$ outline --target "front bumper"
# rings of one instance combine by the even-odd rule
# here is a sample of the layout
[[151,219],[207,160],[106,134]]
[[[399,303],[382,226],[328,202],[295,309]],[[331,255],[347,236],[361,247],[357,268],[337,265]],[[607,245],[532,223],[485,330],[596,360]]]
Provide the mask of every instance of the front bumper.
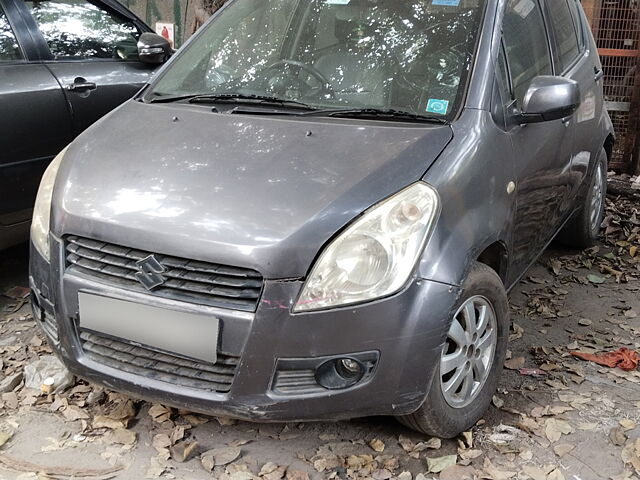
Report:
[[[373,415],[402,415],[414,412],[422,403],[429,388],[459,289],[452,286],[415,278],[402,292],[391,297],[362,305],[326,311],[292,315],[291,308],[302,286],[301,281],[266,281],[257,312],[249,313],[184,303],[126,290],[95,280],[66,272],[62,243],[52,238],[52,257],[50,265],[31,247],[30,281],[39,318],[55,350],[72,372],[80,377],[130,395],[197,412],[258,421],[334,420]],[[84,351],[78,330],[78,292],[89,293],[183,312],[214,315],[221,323],[218,351],[239,358],[230,390],[223,393],[176,385],[158,378],[128,372],[94,360]],[[315,365],[335,356],[352,356],[373,359],[371,371],[355,386],[340,390],[328,390],[321,387],[283,390],[274,387],[278,366]],[[53,318],[57,335],[52,335],[45,320]]]

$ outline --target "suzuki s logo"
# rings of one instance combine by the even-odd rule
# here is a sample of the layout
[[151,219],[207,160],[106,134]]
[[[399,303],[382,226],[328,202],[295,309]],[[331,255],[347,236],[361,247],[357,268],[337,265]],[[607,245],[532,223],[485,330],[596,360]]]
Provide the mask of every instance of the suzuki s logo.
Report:
[[162,274],[168,270],[157,260],[155,256],[151,255],[135,263],[139,270],[135,275],[137,279],[147,290],[151,290],[163,284],[167,280]]

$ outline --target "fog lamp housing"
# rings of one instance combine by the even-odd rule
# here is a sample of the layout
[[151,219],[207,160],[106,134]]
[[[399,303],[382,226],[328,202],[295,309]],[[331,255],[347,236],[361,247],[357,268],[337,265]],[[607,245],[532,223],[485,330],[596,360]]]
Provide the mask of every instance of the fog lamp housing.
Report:
[[358,383],[364,376],[366,371],[366,367],[358,359],[347,357],[332,359],[323,363],[316,369],[315,376],[316,382],[323,387],[330,390],[337,390],[349,388]]

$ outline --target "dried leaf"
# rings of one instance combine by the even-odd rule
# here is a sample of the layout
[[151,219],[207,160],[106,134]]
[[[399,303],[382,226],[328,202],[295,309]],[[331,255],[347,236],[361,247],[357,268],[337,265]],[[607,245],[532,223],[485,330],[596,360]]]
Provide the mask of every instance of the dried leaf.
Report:
[[432,458],[427,458],[427,469],[429,473],[438,473],[451,466],[456,465],[457,461],[457,455],[448,455],[440,457]]
[[201,455],[201,459],[205,457],[211,457],[213,460],[213,464],[219,466],[227,465],[233,462],[239,458],[241,454],[241,449],[237,447],[221,447],[206,451]]
[[545,423],[545,435],[550,442],[554,443],[560,439],[563,434],[567,435],[573,431],[573,429],[567,422],[553,418],[548,418]]
[[601,284],[605,283],[605,279],[604,278],[594,274],[590,274],[587,276],[587,280],[590,282],[594,284]]
[[161,453],[171,446],[170,436],[166,434],[155,434],[152,439],[152,445],[157,451]]
[[590,320],[585,318],[581,318],[578,322],[579,325],[584,326],[590,326],[594,323]]
[[634,429],[636,427],[636,423],[634,421],[624,418],[626,419],[621,419],[619,422],[621,426],[625,431]]
[[68,405],[62,412],[62,413],[66,420],[70,421],[74,421],[84,419],[89,419],[89,416],[87,412],[79,407],[74,405]]
[[554,451],[557,456],[562,457],[573,450],[575,447],[575,445],[569,444],[558,444],[553,447]]
[[303,471],[297,470],[288,469],[286,475],[286,479],[289,480],[309,480],[309,475],[308,473]]
[[448,467],[441,471],[439,476],[439,480],[473,480],[475,477],[475,469],[469,466],[453,465]]
[[153,404],[150,408],[148,412],[154,422],[161,423],[170,419],[171,413],[171,409],[159,404]]
[[574,408],[569,406],[558,405],[556,406],[551,406],[549,410],[552,414],[557,415],[558,415],[574,410]]
[[4,446],[12,437],[12,434],[10,433],[4,432],[0,432],[0,447]]
[[512,471],[506,471],[500,470],[493,465],[491,461],[487,458],[485,458],[483,468],[485,470],[492,480],[507,480],[516,476],[518,472]]
[[186,462],[194,452],[198,445],[198,442],[192,441],[182,441],[170,447],[171,458],[176,461],[180,463]]
[[119,428],[112,431],[111,436],[111,442],[126,445],[133,445],[136,440],[136,433],[131,430],[126,429],[122,428]]
[[619,426],[610,429],[609,437],[612,443],[617,446],[623,446],[626,442],[627,436],[624,432],[623,428]]
[[558,469],[553,469],[547,476],[546,480],[565,480],[565,478],[561,471]]
[[385,444],[380,440],[376,438],[377,439],[373,439],[369,442],[369,446],[375,451],[380,453],[384,451],[385,447]]
[[525,361],[525,357],[517,357],[506,361],[505,360],[504,367],[510,370],[517,370],[524,366]]
[[102,415],[98,415],[93,418],[92,427],[95,429],[101,428],[114,429],[118,429],[125,428],[126,426],[125,422],[120,420],[115,420],[107,416]]
[[424,445],[427,449],[440,449],[442,445],[442,442],[440,438],[434,437],[432,438],[426,442],[420,442],[419,446],[420,445]]
[[524,473],[528,476],[533,480],[547,480],[547,474],[544,469],[536,466],[530,465],[524,465],[523,468]]
[[279,480],[283,478],[286,472],[286,467],[278,465],[272,462],[268,462],[267,464],[263,465],[258,475],[266,480]]

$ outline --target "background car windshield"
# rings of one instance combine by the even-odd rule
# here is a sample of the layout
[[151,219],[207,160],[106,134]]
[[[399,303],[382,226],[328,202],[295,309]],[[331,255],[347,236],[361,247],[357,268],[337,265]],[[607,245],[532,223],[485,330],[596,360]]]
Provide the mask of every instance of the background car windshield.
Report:
[[423,115],[449,115],[460,96],[473,53],[483,0],[421,0],[400,2],[395,0],[238,0],[231,3],[181,55],[155,84],[150,95],[233,94],[260,95],[298,101],[320,108],[365,108],[392,109]]

